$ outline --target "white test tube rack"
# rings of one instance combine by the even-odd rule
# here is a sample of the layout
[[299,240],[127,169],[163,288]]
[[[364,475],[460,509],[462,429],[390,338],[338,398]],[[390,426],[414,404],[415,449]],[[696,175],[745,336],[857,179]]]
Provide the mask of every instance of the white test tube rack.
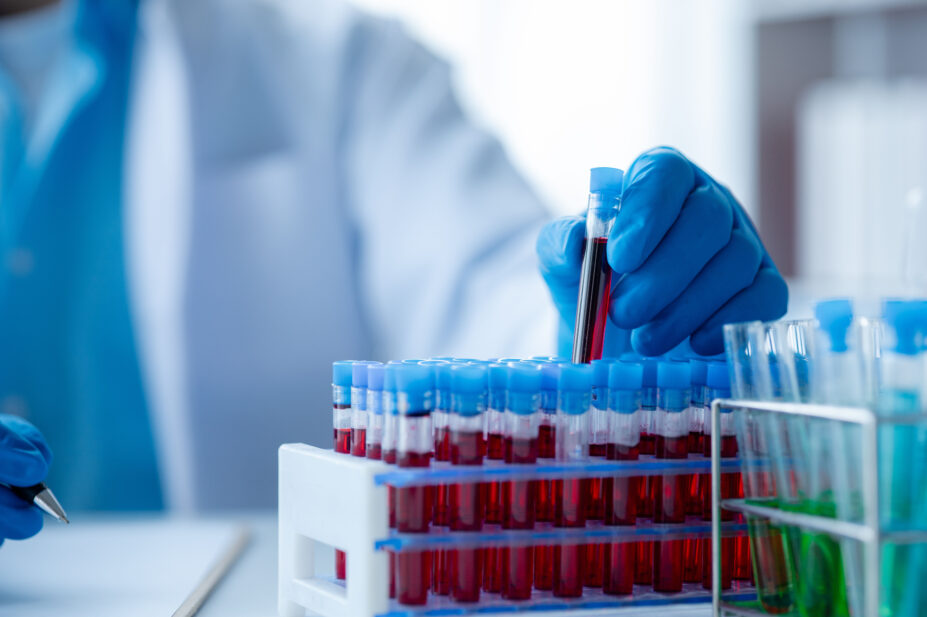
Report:
[[[404,617],[405,613],[388,598],[388,553],[377,548],[377,543],[389,538],[386,485],[377,482],[377,475],[396,472],[396,468],[377,461],[347,455],[302,444],[284,444],[279,449],[278,575],[278,612],[281,617],[303,617],[308,614],[324,617]],[[626,598],[627,606],[603,606],[602,602],[589,601],[587,606],[563,608],[535,604],[469,607],[462,605],[443,606],[432,612],[447,615],[473,613],[487,614],[529,611],[536,617],[596,617],[600,615],[648,615],[658,608],[662,616],[706,616],[710,614],[710,593],[678,594],[677,599],[656,598],[639,603]],[[683,537],[708,537],[708,526],[705,522],[702,532],[693,532],[691,527],[668,533],[666,526],[653,525],[650,531],[642,526],[636,530],[635,540],[673,539]],[[334,581],[330,575],[330,565],[321,563],[332,550],[321,545],[339,548],[347,553],[346,584]],[[666,473],[671,461],[661,463],[644,461],[633,474],[629,471],[622,475],[655,475],[657,467]],[[581,475],[593,477],[614,473],[614,462],[592,464]],[[709,473],[708,460],[695,470],[691,461],[676,462],[678,472]],[[586,533],[589,542],[609,542],[612,527]],[[547,535],[539,544],[556,543],[556,538]]]

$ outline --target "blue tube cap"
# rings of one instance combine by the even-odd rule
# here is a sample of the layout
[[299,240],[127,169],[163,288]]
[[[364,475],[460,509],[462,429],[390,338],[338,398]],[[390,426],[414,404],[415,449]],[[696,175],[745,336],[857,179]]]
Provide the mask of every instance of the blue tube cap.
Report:
[[451,367],[449,371],[450,381],[450,388],[453,393],[479,394],[485,391],[488,385],[488,371],[486,366],[474,364],[458,364]]
[[609,372],[610,366],[616,361],[612,359],[597,359],[599,360],[594,360],[590,363],[593,368],[592,386],[597,387],[607,387],[609,378]]
[[354,361],[347,360],[349,361],[337,361],[333,362],[333,386],[350,387],[352,384],[352,376]]
[[724,361],[712,362],[708,364],[707,371],[706,384],[710,390],[715,390],[730,391],[730,378],[728,364]]
[[380,364],[379,362],[367,361],[356,361],[352,367],[352,387],[366,388],[368,380],[367,373],[369,365]]
[[657,386],[662,389],[689,389],[691,381],[691,371],[688,363],[671,361],[663,361],[658,363],[657,368]]
[[580,392],[591,391],[593,380],[594,368],[588,364],[574,364],[561,364],[559,373],[558,388],[561,391],[567,391]]
[[609,368],[609,381],[608,385],[610,389],[631,390],[640,390],[643,384],[643,379],[644,367],[642,363],[621,361],[612,363]]
[[621,192],[623,179],[623,171],[617,168],[605,167],[595,167],[590,170],[590,193],[610,192],[617,193]]
[[384,382],[386,371],[386,365],[379,363],[367,365],[367,386],[368,390],[381,391],[384,389]]
[[540,364],[541,372],[541,389],[547,391],[556,391],[558,388],[558,382],[561,370],[560,365],[548,362],[543,362]]
[[390,362],[385,367],[383,383],[383,390],[388,392],[395,393],[397,390],[397,381],[396,377],[401,364],[397,362]]
[[691,384],[693,387],[706,385],[707,373],[709,362],[708,360],[700,358],[693,358],[689,360],[689,364],[691,373]]
[[542,378],[541,366],[524,363],[517,363],[508,365],[507,389],[511,392],[534,393],[541,391]]
[[847,336],[853,317],[853,308],[850,299],[844,298],[838,298],[818,302],[815,306],[814,313],[821,329],[826,335],[829,342],[831,351],[839,353],[847,352]]
[[396,375],[397,389],[399,392],[412,393],[424,392],[433,390],[435,385],[433,372],[431,367],[417,364],[405,364],[399,365]]
[[896,353],[907,355],[916,355],[923,347],[924,335],[927,330],[927,301],[920,299],[903,300],[895,299],[888,299],[883,302],[883,319],[894,335],[894,339],[887,342]]
[[653,388],[658,386],[658,360],[654,358],[643,358],[643,388]]

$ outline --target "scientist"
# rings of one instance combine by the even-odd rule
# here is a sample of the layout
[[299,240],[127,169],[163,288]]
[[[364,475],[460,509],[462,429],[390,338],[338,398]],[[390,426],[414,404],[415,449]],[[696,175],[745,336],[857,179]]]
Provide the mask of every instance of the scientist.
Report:
[[[16,0],[2,3],[0,40],[0,410],[39,426],[57,457],[47,479],[69,512],[84,509],[207,509],[273,505],[276,496],[276,446],[291,441],[330,443],[329,372],[332,358],[541,353],[553,331],[545,280],[569,337],[576,294],[582,221],[571,217],[547,225],[544,206],[513,168],[497,141],[468,122],[453,94],[448,68],[391,23],[373,19],[338,1],[198,0]],[[695,351],[718,352],[723,321],[778,317],[785,310],[786,289],[746,216],[728,192],[676,151],[658,148],[634,162],[625,178],[624,206],[608,251],[613,268],[628,275],[617,286],[613,320],[642,352],[661,353],[689,336]],[[48,470],[49,448],[31,426],[6,414],[0,429],[0,483],[31,484]],[[0,486],[0,533],[19,538],[38,529]]]

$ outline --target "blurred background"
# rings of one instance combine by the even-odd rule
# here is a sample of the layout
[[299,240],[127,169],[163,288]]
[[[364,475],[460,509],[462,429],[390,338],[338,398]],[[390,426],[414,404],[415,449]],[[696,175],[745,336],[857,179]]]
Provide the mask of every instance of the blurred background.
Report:
[[584,0],[569,3],[529,0],[354,0],[369,11],[395,18],[454,66],[458,90],[472,115],[502,138],[514,160],[558,214],[578,212],[584,205],[587,168],[596,165],[627,166],[640,151],[658,144],[675,145],[734,191],[756,222],[775,261],[792,282],[792,315],[805,314],[806,297],[850,293],[858,296],[926,292],[924,191],[927,186],[927,2],[904,0],[652,0],[647,2]]

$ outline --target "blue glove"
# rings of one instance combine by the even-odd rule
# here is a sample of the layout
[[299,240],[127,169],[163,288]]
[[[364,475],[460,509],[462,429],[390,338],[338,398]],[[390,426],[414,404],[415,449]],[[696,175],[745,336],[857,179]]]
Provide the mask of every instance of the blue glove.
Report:
[[[51,452],[44,438],[33,425],[15,416],[0,414],[0,484],[25,487],[34,485],[43,481],[47,474],[52,458]],[[43,522],[42,514],[38,508],[23,501],[4,486],[0,486],[0,545],[4,538],[15,539],[23,539],[33,536],[41,530]]]
[[[786,313],[788,297],[787,286],[764,247],[751,221],[728,190],[674,149],[663,147],[647,151],[636,159],[623,179],[621,207],[608,241],[607,256],[613,271],[610,319],[616,327],[631,331],[631,344],[641,355],[661,355],[688,338],[693,351],[707,356],[723,352],[722,325],[734,322],[777,319]],[[537,244],[541,270],[562,320],[558,351],[562,354],[572,346],[585,227],[584,217],[565,217],[549,223],[541,232]]]

